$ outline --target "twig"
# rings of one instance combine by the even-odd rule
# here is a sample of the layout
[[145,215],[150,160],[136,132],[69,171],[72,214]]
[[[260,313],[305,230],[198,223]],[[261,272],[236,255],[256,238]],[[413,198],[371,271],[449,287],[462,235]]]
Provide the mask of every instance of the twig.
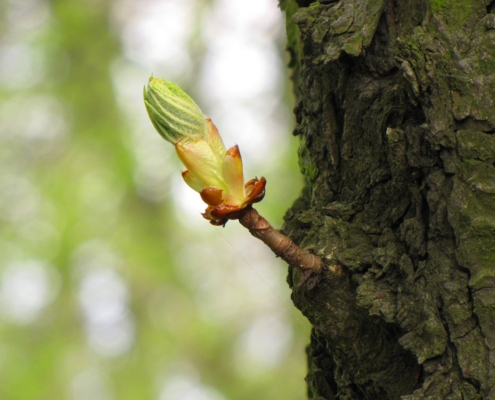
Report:
[[253,207],[247,207],[239,217],[239,222],[248,229],[251,234],[262,241],[279,257],[288,263],[288,264],[308,273],[317,273],[322,269],[323,263],[320,257],[309,253],[298,246],[286,236],[272,227],[270,223],[263,217]]

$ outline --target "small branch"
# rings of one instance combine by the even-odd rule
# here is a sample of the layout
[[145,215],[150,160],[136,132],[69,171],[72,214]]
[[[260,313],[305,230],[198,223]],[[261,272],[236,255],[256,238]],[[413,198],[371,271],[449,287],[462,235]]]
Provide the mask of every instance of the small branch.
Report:
[[281,258],[289,264],[307,273],[318,272],[322,269],[323,263],[321,259],[317,256],[309,253],[295,244],[294,242],[280,232],[274,229],[268,221],[263,217],[252,207],[247,207],[239,217],[239,222],[248,229],[251,234],[265,243],[277,256]]

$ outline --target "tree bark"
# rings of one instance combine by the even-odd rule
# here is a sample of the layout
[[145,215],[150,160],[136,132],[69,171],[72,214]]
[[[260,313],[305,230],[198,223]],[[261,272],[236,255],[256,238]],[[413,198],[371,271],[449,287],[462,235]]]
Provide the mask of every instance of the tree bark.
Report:
[[309,370],[307,380],[309,399],[495,399],[495,25],[494,2],[482,0],[368,0],[312,1],[280,0],[281,8],[286,11],[288,43],[297,101],[295,134],[302,138],[299,153],[301,171],[308,181],[302,195],[286,214],[284,232],[298,245],[324,258],[326,271],[314,287],[293,285],[301,272],[290,267],[288,281],[293,288],[293,301],[315,327],[307,350]]

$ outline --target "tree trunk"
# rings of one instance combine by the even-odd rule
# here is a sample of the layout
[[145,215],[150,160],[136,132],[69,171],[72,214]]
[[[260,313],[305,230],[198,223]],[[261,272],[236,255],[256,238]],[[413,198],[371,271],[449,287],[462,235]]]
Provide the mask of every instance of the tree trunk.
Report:
[[297,98],[295,134],[301,136],[300,167],[308,182],[302,195],[287,213],[284,231],[298,244],[323,258],[327,267],[316,286],[300,283],[300,272],[291,268],[287,282],[293,287],[293,301],[314,326],[308,351],[309,369],[307,379],[309,399],[495,399],[495,134],[495,3],[482,0],[331,0],[309,1],[281,0],[281,7],[286,11],[288,40]]

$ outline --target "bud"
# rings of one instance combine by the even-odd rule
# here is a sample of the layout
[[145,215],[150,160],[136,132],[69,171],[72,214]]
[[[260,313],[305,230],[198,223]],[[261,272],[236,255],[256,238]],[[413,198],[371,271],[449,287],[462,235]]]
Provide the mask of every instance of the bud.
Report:
[[156,78],[152,75],[149,80],[148,88],[144,87],[144,100],[148,114],[155,128],[164,139],[174,144],[180,140],[186,138],[200,138],[206,141],[208,134],[205,117],[194,101],[174,83],[165,81],[164,79]]
[[175,144],[176,151],[181,161],[187,169],[195,178],[198,182],[202,183],[202,188],[209,186],[227,190],[227,186],[224,181],[222,174],[222,166],[215,155],[213,151],[207,142],[203,140],[188,139],[184,139]]
[[173,83],[151,76],[148,85],[144,90],[144,100],[150,118],[157,131],[168,141],[174,144],[177,154],[187,170],[182,173],[183,180],[194,190],[200,193],[202,199],[208,205],[203,216],[214,225],[224,225],[230,219],[240,218],[241,213],[253,204],[262,200],[264,196],[266,182],[264,178],[259,179],[255,178],[244,184],[243,165],[241,155],[237,144],[227,150],[217,129],[211,120],[203,115],[201,111],[191,98]]

